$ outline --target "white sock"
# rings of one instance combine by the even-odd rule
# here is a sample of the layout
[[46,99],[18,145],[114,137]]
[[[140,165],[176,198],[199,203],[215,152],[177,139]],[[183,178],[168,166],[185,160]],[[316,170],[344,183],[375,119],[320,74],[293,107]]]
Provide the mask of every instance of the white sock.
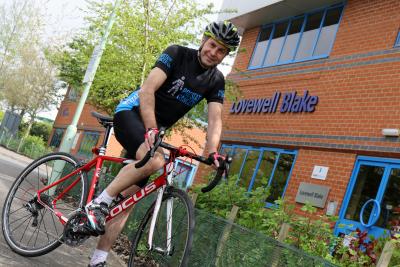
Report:
[[96,249],[95,250],[92,257],[91,258],[90,262],[90,266],[95,265],[102,262],[105,262],[108,255],[108,252],[106,251],[104,251]]
[[112,197],[108,194],[106,190],[102,190],[104,191],[94,200],[95,203],[99,203],[103,202],[107,204],[108,205],[112,204],[111,203],[114,199],[114,197]]

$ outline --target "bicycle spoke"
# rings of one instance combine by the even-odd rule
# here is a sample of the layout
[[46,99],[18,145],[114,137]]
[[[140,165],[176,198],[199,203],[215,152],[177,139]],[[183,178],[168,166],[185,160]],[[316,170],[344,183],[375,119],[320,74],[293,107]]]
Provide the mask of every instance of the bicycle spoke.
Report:
[[[18,177],[12,186],[5,202],[5,206],[3,216],[3,234],[8,245],[17,253],[24,256],[37,256],[42,255],[54,249],[60,245],[63,234],[63,226],[58,217],[54,213],[53,208],[57,206],[59,212],[68,217],[74,211],[83,205],[83,201],[87,198],[87,182],[86,173],[84,172],[71,177],[44,193],[40,204],[37,198],[37,191],[53,182],[55,182],[63,176],[76,169],[78,165],[78,161],[71,156],[65,153],[52,153],[34,161],[23,171],[23,175]],[[75,181],[77,181],[74,186],[68,189],[72,191],[63,192]],[[54,207],[52,202],[60,196],[60,199],[54,202]],[[61,197],[61,193],[65,194]]]
[[[43,224],[44,230],[46,234],[48,240],[48,244],[50,241],[49,237],[46,227],[46,223],[44,222]],[[43,219],[47,211],[46,209],[42,214],[42,217]],[[40,226],[39,224],[39,228],[40,230]]]
[[56,223],[54,219],[54,215],[55,214],[51,213],[51,216],[53,223],[56,233],[57,236],[59,236],[57,228]]
[[15,223],[26,218],[31,217],[33,216],[30,214],[28,214],[24,216],[9,223],[10,226]]
[[[17,226],[17,227],[13,229],[14,230],[10,232],[13,232],[23,225],[29,218],[29,220],[32,219],[32,216],[30,216],[27,218]],[[29,225],[29,224],[30,223],[26,224]]]
[[[171,196],[163,200],[160,209],[153,232],[152,249],[148,250],[148,240],[153,211],[148,211],[145,218],[140,227],[133,242],[133,251],[130,258],[130,265],[135,266],[135,261],[140,262],[147,261],[150,265],[154,263],[158,266],[186,266],[188,262],[188,254],[190,250],[192,242],[193,226],[187,223],[194,218],[193,210],[188,206],[190,201],[186,194],[180,190],[170,189],[171,191],[166,194]],[[168,214],[169,205],[168,201],[173,201],[173,207]]]
[[9,213],[11,215],[16,212],[22,210],[20,209],[24,210],[27,209],[23,206],[19,208],[18,209],[13,211]]
[[27,229],[31,222],[32,216],[29,220],[29,221],[26,225],[25,230],[23,232],[20,242],[21,242],[25,234]]

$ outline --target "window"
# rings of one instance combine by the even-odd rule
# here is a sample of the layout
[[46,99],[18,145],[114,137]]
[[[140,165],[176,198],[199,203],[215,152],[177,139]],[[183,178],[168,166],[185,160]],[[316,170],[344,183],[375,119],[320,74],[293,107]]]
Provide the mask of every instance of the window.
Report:
[[400,30],[399,30],[395,44],[395,48],[397,46],[400,46]]
[[77,155],[84,158],[91,158],[93,153],[92,152],[92,148],[96,146],[98,142],[99,138],[99,133],[97,132],[84,132],[84,133]]
[[317,12],[307,14],[271,24],[264,27],[260,31],[256,45],[253,52],[252,58],[249,65],[249,69],[253,69],[258,68],[283,64],[298,62],[313,59],[328,57],[332,48],[342,13],[343,5],[326,8]]
[[176,175],[174,178],[174,184],[178,187],[182,189],[185,189],[191,185],[194,172],[195,166],[189,163],[178,160],[177,159],[175,167]]
[[60,145],[61,141],[63,137],[64,131],[64,129],[59,128],[55,128],[53,134],[52,138],[50,142],[49,146],[52,147],[58,148]]
[[260,148],[232,145],[223,145],[221,151],[222,154],[227,154],[231,155],[233,159],[231,165],[230,172],[230,176],[234,175],[238,175],[238,186],[244,187],[249,191],[261,186],[264,187],[270,186],[270,194],[266,199],[267,203],[272,203],[279,198],[283,198],[294,164],[297,151],[269,148]]
[[68,99],[72,101],[76,101],[78,97],[78,93],[77,92],[74,88],[70,88],[68,95]]

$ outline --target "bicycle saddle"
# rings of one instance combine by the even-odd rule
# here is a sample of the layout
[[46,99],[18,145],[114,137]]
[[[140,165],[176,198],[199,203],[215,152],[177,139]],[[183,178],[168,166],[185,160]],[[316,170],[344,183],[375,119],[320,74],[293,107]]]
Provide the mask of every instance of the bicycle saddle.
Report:
[[101,114],[95,111],[92,111],[91,114],[94,117],[99,121],[99,123],[103,125],[104,127],[113,126],[113,118],[109,116]]

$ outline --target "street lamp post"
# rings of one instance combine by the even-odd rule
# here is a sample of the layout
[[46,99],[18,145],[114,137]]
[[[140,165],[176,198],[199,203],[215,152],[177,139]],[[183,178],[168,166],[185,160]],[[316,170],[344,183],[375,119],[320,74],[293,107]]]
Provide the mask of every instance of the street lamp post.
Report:
[[77,125],[85,103],[87,98],[98,66],[107,41],[109,35],[116,17],[116,12],[120,4],[121,0],[116,0],[111,14],[105,29],[104,34],[100,42],[94,49],[83,80],[84,88],[83,92],[81,96],[74,115],[73,119],[71,123],[67,128],[66,132],[62,141],[60,147],[59,151],[69,153],[71,149],[75,136],[77,132]]
[[[105,29],[104,34],[100,42],[94,49],[83,80],[84,88],[83,92],[81,96],[74,115],[73,119],[71,123],[67,128],[66,132],[62,141],[60,147],[59,151],[69,153],[72,147],[73,142],[77,132],[77,125],[85,103],[87,98],[98,66],[107,41],[109,35],[116,16],[116,12],[120,4],[121,0],[116,0],[111,14]],[[64,169],[65,163],[64,161],[56,161],[53,166],[51,175],[49,183],[52,183],[59,179],[63,169]],[[56,187],[53,187],[48,190],[47,194],[51,196],[54,194]]]

